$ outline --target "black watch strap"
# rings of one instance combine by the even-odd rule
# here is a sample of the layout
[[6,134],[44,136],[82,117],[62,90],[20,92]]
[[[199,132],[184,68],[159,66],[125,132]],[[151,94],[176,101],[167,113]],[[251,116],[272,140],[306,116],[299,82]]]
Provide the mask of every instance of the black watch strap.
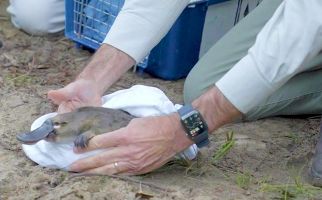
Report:
[[207,146],[210,142],[208,136],[208,132],[205,132],[201,134],[193,138],[193,139],[195,143],[198,147],[199,148],[201,148]]
[[178,112],[181,117],[189,113],[193,110],[194,110],[194,109],[191,104],[189,104],[182,106],[178,111]]

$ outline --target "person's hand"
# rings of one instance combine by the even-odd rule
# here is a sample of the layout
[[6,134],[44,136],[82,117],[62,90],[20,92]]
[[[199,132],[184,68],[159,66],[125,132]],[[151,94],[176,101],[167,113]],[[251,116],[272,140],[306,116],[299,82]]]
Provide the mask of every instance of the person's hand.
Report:
[[48,92],[48,98],[52,100],[53,102],[59,106],[58,108],[58,112],[60,113],[69,112],[74,110],[77,108],[87,106],[101,106],[102,102],[101,101],[101,96],[98,90],[93,82],[88,80],[79,79],[69,84],[63,88],[56,90],[52,90]]
[[[134,175],[147,173],[160,167],[172,158],[177,153],[182,151],[193,143],[185,134],[179,120],[179,116],[176,114],[170,114],[172,115],[158,117],[136,118],[131,121],[128,126],[112,132],[106,133],[93,137],[90,141],[86,151],[98,149],[103,149],[107,148],[107,150],[97,155],[74,162],[69,169],[70,171],[97,174],[106,174],[104,175],[121,174]],[[84,150],[77,149],[73,150],[79,153],[84,152]]]

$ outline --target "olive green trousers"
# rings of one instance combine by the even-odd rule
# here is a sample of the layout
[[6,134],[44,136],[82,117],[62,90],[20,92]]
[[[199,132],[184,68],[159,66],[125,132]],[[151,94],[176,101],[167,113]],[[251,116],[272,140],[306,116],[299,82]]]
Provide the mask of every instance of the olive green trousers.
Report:
[[[192,70],[185,81],[184,90],[184,100],[186,104],[191,102],[205,92],[211,87],[242,58],[246,55],[248,50],[254,43],[257,35],[265,24],[272,16],[282,0],[264,0],[261,4],[233,28],[212,47],[199,61]],[[254,108],[249,112],[245,113],[244,120],[249,121],[272,116],[283,115],[297,115],[318,114],[322,114],[322,52],[308,63],[309,70],[296,75],[278,90],[258,106]]]

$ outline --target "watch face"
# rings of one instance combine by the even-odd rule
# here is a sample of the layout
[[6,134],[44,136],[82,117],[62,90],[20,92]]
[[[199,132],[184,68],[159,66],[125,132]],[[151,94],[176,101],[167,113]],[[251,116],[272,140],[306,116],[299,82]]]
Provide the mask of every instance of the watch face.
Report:
[[207,130],[207,128],[201,116],[198,112],[194,111],[196,112],[191,113],[191,115],[187,116],[183,121],[187,130],[190,134],[190,136],[194,137],[202,133]]

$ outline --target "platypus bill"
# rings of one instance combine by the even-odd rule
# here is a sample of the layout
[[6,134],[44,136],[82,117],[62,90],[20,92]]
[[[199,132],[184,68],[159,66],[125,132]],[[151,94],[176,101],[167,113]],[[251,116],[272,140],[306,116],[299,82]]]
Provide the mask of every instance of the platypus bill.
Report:
[[74,141],[75,146],[81,148],[85,148],[88,144],[89,140],[96,135],[116,130],[126,126],[134,117],[123,111],[119,110],[100,107],[83,107],[75,110],[75,111],[58,115],[52,118],[48,119],[38,128],[30,132],[19,134],[17,135],[17,139],[21,142],[25,144],[33,144],[43,139],[50,142],[69,142]]

